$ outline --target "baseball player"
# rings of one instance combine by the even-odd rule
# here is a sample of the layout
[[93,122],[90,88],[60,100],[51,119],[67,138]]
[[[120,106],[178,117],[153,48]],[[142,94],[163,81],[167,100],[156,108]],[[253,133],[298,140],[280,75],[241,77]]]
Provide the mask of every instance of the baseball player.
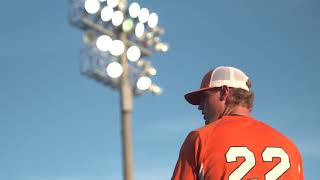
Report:
[[251,88],[251,82],[246,74],[240,70],[233,67],[218,67],[208,72],[203,78],[200,89],[189,93],[185,95],[185,99],[192,105],[197,105],[204,117],[206,125],[189,133],[181,148],[178,160],[173,173],[172,180],[304,180],[301,156],[297,148],[291,140],[273,128],[253,118],[250,113],[252,109],[253,105],[254,94]]

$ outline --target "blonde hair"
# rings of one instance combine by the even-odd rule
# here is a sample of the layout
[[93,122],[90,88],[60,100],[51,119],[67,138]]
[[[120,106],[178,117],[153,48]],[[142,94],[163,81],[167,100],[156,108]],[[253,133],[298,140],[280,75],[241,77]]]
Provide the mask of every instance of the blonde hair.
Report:
[[226,100],[226,105],[231,108],[232,108],[239,105],[247,108],[251,111],[253,107],[254,98],[254,94],[251,88],[252,85],[250,80],[248,79],[247,83],[246,83],[249,89],[249,91],[244,90],[239,88],[230,88],[230,93]]

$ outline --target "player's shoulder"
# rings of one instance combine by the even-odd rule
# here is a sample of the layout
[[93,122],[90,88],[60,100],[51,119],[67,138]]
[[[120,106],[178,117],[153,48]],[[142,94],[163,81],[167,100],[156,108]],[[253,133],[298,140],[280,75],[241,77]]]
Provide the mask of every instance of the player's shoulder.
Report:
[[275,128],[268,124],[264,122],[257,120],[256,119],[257,124],[258,122],[262,128],[263,126],[264,131],[270,133],[268,134],[270,137],[272,133],[275,137],[278,137],[278,139],[282,139],[282,140],[287,142],[289,144],[295,146],[295,145],[291,139]]
[[239,127],[239,124],[244,124],[249,122],[252,123],[258,123],[260,122],[250,117],[242,116],[223,116],[223,117],[209,124],[199,128],[195,130],[197,133],[202,134],[211,133],[212,131],[216,131],[222,129],[226,129],[235,127]]
[[202,137],[204,138],[213,136],[218,137],[220,134],[224,136],[233,134],[235,135],[237,134],[236,132],[242,133],[244,131],[250,131],[250,134],[254,134],[255,132],[258,134],[263,134],[280,139],[290,144],[294,144],[290,139],[277,130],[271,126],[263,122],[252,117],[244,116],[225,116],[209,124],[199,128],[191,132],[192,136],[197,136]]
[[202,127],[198,128],[194,130],[189,133],[189,136],[203,138],[205,138],[209,136],[217,131],[217,129],[222,128],[226,128],[225,123],[225,118],[221,118],[207,125],[205,125]]

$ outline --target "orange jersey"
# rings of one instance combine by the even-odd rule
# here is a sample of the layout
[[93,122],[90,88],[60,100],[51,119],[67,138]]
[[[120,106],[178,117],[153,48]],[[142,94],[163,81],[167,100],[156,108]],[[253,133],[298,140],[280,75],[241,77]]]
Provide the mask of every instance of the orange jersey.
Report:
[[179,156],[173,175],[172,180],[303,180],[302,160],[299,152],[295,145],[286,137],[271,127],[250,117],[240,116],[225,116],[220,119],[190,133],[187,137],[181,148]]

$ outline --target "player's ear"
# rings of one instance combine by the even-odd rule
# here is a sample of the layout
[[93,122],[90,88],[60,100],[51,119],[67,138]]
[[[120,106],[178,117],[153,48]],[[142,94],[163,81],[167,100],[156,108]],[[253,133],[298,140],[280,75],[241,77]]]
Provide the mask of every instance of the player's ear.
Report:
[[229,96],[230,90],[231,89],[227,86],[222,86],[220,90],[220,100],[222,101],[227,100],[225,99]]

